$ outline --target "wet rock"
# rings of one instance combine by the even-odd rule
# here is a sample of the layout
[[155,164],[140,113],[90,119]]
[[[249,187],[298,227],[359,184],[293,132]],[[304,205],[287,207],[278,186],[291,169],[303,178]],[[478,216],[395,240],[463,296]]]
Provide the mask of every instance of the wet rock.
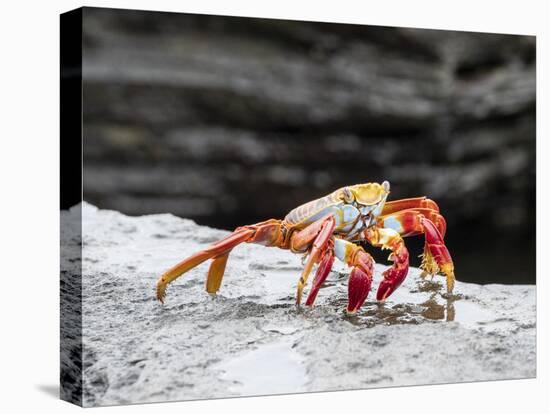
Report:
[[[226,236],[227,232],[199,226],[190,221],[167,214],[129,217],[115,211],[101,210],[85,203],[82,207],[83,231],[82,260],[82,364],[84,368],[82,388],[66,389],[66,393],[83,393],[83,404],[87,406],[125,403],[215,398],[232,396],[409,385],[535,377],[535,286],[478,285],[456,282],[455,295],[445,298],[442,278],[436,277],[433,281],[420,279],[418,270],[413,268],[404,283],[384,305],[373,301],[373,293],[356,317],[345,316],[344,309],[347,299],[347,270],[338,263],[318,295],[315,308],[295,309],[294,296],[301,258],[286,251],[254,245],[240,245],[230,257],[220,293],[214,298],[204,291],[206,264],[196,267],[169,286],[165,306],[154,299],[156,279],[167,268],[216,239]],[[79,255],[78,240],[68,232],[63,232],[68,260]],[[79,208],[62,213],[65,219],[79,218]],[[77,301],[66,305],[65,314],[80,309]],[[386,265],[376,266],[375,288]],[[76,367],[66,366],[65,372],[77,377]],[[75,294],[70,285],[65,284],[68,294]]]

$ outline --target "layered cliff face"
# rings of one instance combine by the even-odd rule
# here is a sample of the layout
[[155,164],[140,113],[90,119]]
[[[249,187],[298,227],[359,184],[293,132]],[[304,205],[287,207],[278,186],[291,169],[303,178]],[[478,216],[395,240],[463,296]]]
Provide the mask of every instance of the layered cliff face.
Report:
[[[177,262],[225,236],[227,232],[197,225],[192,221],[167,214],[129,217],[114,211],[100,210],[86,203],[62,214],[63,223],[82,223],[80,239],[67,228],[62,235],[65,269],[62,288],[67,301],[61,302],[64,314],[82,318],[81,323],[68,319],[62,326],[62,395],[64,399],[77,399],[87,406],[214,398],[235,396],[396,386],[534,377],[536,373],[536,291],[533,285],[481,285],[457,282],[453,296],[447,298],[443,277],[421,280],[418,269],[412,267],[406,280],[385,303],[375,302],[373,292],[355,317],[346,316],[348,268],[337,261],[313,307],[295,307],[296,286],[302,267],[300,256],[283,250],[248,244],[236,247],[229,258],[220,292],[214,298],[205,292],[207,263],[191,270],[169,286],[165,305],[155,300],[155,286],[160,274]],[[378,264],[375,269],[373,288],[377,288],[386,265]]]
[[[392,184],[392,199],[426,194],[439,202],[449,225],[448,242],[457,255],[465,280],[534,283],[535,177],[535,37],[428,30],[112,10],[86,9],[84,13],[84,198],[92,203],[133,215],[166,211],[223,229],[280,216],[296,206],[344,185],[388,179]],[[489,278],[479,279],[479,268],[494,269]]]

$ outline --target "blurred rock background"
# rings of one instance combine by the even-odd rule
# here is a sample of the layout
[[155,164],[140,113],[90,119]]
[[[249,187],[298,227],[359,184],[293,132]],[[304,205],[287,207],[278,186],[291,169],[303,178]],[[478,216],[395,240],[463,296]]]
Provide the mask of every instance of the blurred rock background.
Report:
[[[293,207],[345,185],[387,179],[392,183],[392,199],[426,195],[438,202],[448,222],[447,242],[455,259],[458,280],[482,283],[535,283],[535,37],[506,35],[213,16],[86,8],[84,12],[84,197],[89,203],[133,215],[168,212],[214,227],[229,229],[273,217],[281,218]],[[422,238],[408,240],[413,256],[421,253]],[[383,261],[388,253],[374,256]]]

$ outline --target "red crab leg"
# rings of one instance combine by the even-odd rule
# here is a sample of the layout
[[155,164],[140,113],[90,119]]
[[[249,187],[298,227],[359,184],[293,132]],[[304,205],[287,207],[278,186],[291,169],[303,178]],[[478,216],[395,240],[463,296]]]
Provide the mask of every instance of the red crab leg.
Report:
[[329,241],[332,237],[335,226],[335,219],[331,214],[313,223],[299,232],[293,234],[291,241],[291,249],[294,251],[301,251],[305,245],[310,245],[312,237],[314,237],[313,243],[308,257],[298,283],[296,302],[300,306],[301,300],[302,292],[314,264],[318,262],[320,258],[325,254],[326,250],[329,246]]
[[162,275],[157,283],[157,299],[163,303],[166,293],[166,287],[170,283],[186,272],[211,258],[215,258],[214,259],[209,270],[206,286],[208,292],[213,293],[217,291],[221,285],[221,281],[229,253],[236,245],[245,242],[262,244],[267,245],[277,245],[282,242],[281,227],[281,221],[277,220],[268,220],[268,221],[248,226],[237,228],[234,233],[196,253],[177,264],[168,270]]
[[374,260],[371,255],[365,252],[363,248],[343,239],[336,239],[334,243],[335,256],[353,268],[348,281],[348,300],[347,313],[352,314],[357,312],[363,304],[367,297],[370,291],[372,282],[372,277],[374,269]]
[[454,266],[450,253],[445,245],[443,237],[445,233],[446,226],[444,218],[438,213],[432,210],[416,208],[401,211],[380,217],[379,222],[381,227],[390,228],[405,236],[412,236],[421,234],[425,235],[424,261],[421,267],[429,273],[436,273],[440,270],[445,274],[447,281],[447,291],[451,293],[454,286]]
[[425,218],[421,218],[421,223],[424,229],[426,240],[425,256],[428,251],[446,277],[447,292],[452,293],[455,281],[454,270],[454,265],[452,259],[448,250],[444,243],[443,238],[432,221]]
[[384,206],[381,215],[385,215],[393,213],[402,210],[414,208],[425,208],[433,210],[436,212],[439,212],[439,208],[436,202],[424,196],[425,197],[420,197],[403,199],[390,201],[387,201]]
[[403,281],[408,273],[409,265],[409,254],[402,238],[399,233],[392,229],[380,228],[375,227],[366,230],[362,236],[374,246],[381,247],[392,251],[388,259],[394,262],[393,266],[386,270],[383,274],[383,279],[380,283],[377,292],[377,300],[383,301],[392,294]]
[[381,227],[391,228],[399,232],[404,237],[419,235],[423,233],[422,225],[419,223],[420,217],[428,218],[437,228],[442,237],[444,237],[446,230],[446,222],[443,216],[438,212],[431,209],[423,208],[411,208],[404,210],[398,211],[394,213],[381,215],[378,219],[378,223],[382,223]]
[[308,295],[306,302],[305,301],[306,306],[312,306],[315,300],[320,288],[326,279],[332,268],[334,260],[334,256],[331,251],[327,251],[318,268],[315,276],[313,281],[313,285]]

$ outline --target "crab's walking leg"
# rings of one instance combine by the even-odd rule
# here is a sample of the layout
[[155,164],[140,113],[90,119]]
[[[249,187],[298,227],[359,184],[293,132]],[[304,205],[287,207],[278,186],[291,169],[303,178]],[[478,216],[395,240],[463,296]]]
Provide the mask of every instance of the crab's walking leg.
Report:
[[378,221],[383,223],[383,227],[392,228],[400,233],[404,237],[412,236],[424,233],[423,232],[419,223],[419,218],[422,216],[432,222],[438,230],[442,238],[445,236],[446,230],[446,222],[443,216],[437,211],[426,208],[411,208],[395,212],[394,213],[381,215],[378,219]]
[[363,304],[367,297],[370,291],[372,282],[372,277],[374,270],[374,260],[371,255],[365,252],[363,248],[343,239],[336,239],[334,243],[334,253],[337,258],[352,268],[348,283],[348,301],[347,312],[351,314],[355,314]]
[[421,217],[420,222],[424,230],[426,241],[424,254],[427,265],[426,266],[426,270],[431,274],[436,269],[430,269],[429,265],[431,261],[434,261],[446,277],[447,293],[452,293],[455,281],[454,270],[454,265],[452,259],[448,250],[444,243],[443,238],[432,221],[428,219]]
[[388,259],[394,262],[392,266],[383,273],[383,279],[380,283],[377,292],[377,300],[383,301],[392,294],[403,281],[408,273],[409,265],[409,253],[400,234],[394,229],[373,227],[365,230],[364,237],[371,245],[385,249],[390,249],[391,253]]
[[440,214],[430,209],[412,208],[413,209],[404,210],[380,217],[379,221],[383,227],[392,229],[404,236],[412,236],[421,234],[425,234],[425,240],[424,257],[421,267],[427,272],[431,274],[439,273],[440,269],[446,277],[447,287],[448,294],[452,292],[455,280],[454,273],[454,265],[450,253],[445,245],[443,237],[445,232],[445,220]]
[[232,250],[229,250],[224,253],[214,258],[213,259],[210,265],[206,282],[206,291],[209,293],[216,293],[220,288],[223,277],[229,254]]
[[281,227],[281,221],[273,219],[253,225],[237,228],[234,233],[187,258],[166,271],[160,278],[157,283],[157,299],[163,302],[166,294],[166,289],[167,285],[186,272],[207,260],[213,258],[213,261],[210,267],[206,284],[206,288],[209,293],[215,293],[220,287],[228,256],[231,250],[237,245],[244,242],[255,243],[267,245],[277,245],[282,242]]
[[307,298],[306,303],[305,301],[306,306],[312,306],[321,287],[331,270],[334,262],[334,255],[331,249],[326,252],[319,265],[315,276],[313,282],[313,284]]
[[[335,226],[335,218],[331,214],[314,222],[302,230],[293,234],[291,241],[291,249],[298,253],[308,246],[311,245],[310,252],[299,280],[297,288],[297,293],[296,302],[299,306],[301,302],[302,292],[314,264],[318,262],[325,254],[330,247],[330,242]],[[313,239],[313,244],[310,244]]]
[[436,202],[424,196],[425,197],[418,197],[391,201],[387,201],[384,205],[381,215],[387,215],[399,211],[413,208],[417,208],[433,210],[435,212],[439,212],[439,207]]

